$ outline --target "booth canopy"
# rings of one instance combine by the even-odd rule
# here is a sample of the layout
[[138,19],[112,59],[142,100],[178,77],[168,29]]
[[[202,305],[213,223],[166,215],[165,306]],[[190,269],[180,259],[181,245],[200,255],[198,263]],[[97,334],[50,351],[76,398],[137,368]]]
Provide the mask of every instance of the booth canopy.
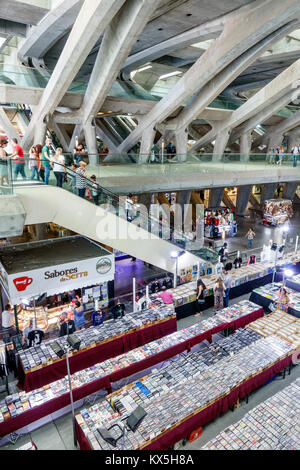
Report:
[[18,304],[24,301],[44,294],[48,296],[65,292],[71,290],[103,283],[114,279],[115,268],[114,255],[96,243],[80,236],[17,245],[13,247],[7,247],[0,249],[0,281],[11,303]]

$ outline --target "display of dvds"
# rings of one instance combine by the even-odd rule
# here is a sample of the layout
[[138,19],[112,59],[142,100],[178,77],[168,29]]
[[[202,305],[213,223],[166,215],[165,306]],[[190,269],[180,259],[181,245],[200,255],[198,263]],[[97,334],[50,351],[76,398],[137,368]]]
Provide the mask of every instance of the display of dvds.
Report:
[[[186,367],[196,361],[201,369],[206,370],[208,366],[213,364],[222,358],[237,352],[244,347],[259,339],[261,335],[249,330],[241,329],[231,336],[217,341],[212,345],[203,345],[201,352],[189,354],[185,360],[178,361],[169,366],[163,371],[170,373],[175,369],[179,372],[173,376],[178,378]],[[153,342],[129,352],[76,373],[71,376],[72,389],[75,389],[129,365],[144,359],[162,350],[160,343],[164,343],[165,348],[170,347],[176,343],[175,335],[171,335],[172,339],[168,337]],[[66,377],[34,391],[26,393],[22,392],[16,393],[8,397],[0,403],[0,422],[19,415],[28,410],[47,402],[52,399],[65,394],[68,386]]]
[[[76,332],[76,336],[81,340],[80,350],[92,347],[104,342],[128,333],[142,327],[147,326],[174,316],[174,309],[165,306],[158,308],[153,308],[140,312],[136,312],[131,314],[127,314],[124,318],[115,320],[112,319],[105,322],[100,326],[92,327]],[[53,360],[57,360],[57,357],[50,345],[55,341],[65,350],[67,346],[67,337],[56,338],[56,339],[43,342],[40,346],[36,346],[20,352],[20,360],[25,372],[33,371],[42,366],[53,362]]]
[[300,381],[299,377],[296,381],[253,409],[244,416],[241,420],[227,428],[201,448],[204,450],[300,450]]
[[81,411],[76,416],[77,422],[88,440],[92,449],[113,450],[111,446],[103,440],[97,431],[98,426],[110,427],[114,424],[122,425],[123,420],[139,405],[143,407],[147,414],[136,433],[128,431],[122,441],[117,444],[116,450],[136,450],[144,447],[163,433],[220,398],[230,393],[232,389],[254,375],[294,352],[292,345],[278,336],[272,336],[267,338],[262,338],[247,345],[232,355],[220,355],[220,360],[209,365],[192,353],[165,367],[121,389],[108,397],[106,402]]

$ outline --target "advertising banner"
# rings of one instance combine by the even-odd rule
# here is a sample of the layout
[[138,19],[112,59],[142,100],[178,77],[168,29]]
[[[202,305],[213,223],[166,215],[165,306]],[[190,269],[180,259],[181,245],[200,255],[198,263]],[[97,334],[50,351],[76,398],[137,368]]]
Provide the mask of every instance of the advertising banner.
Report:
[[48,296],[65,292],[72,290],[90,286],[113,280],[115,271],[114,255],[107,255],[99,258],[93,258],[65,264],[8,275],[1,264],[0,267],[0,282],[8,295],[9,299],[12,304],[19,304],[25,299],[29,299],[46,293]]

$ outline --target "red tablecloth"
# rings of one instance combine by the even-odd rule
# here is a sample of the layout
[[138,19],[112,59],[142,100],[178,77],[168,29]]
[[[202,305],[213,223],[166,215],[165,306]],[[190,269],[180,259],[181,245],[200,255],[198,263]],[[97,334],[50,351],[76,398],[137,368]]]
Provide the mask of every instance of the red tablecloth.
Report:
[[[106,389],[110,394],[112,390],[111,383],[116,382],[169,359],[186,350],[190,350],[194,346],[206,340],[211,342],[212,338],[212,334],[233,326],[233,322],[229,324],[227,323],[220,325],[214,329],[193,337],[182,343],[177,344],[167,349],[112,373],[107,376],[96,380],[83,386],[73,390],[74,401],[79,400],[96,392],[102,389]],[[17,417],[0,424],[0,438],[46,416],[70,404],[69,392],[63,395],[37,407],[29,410]],[[241,320],[243,320],[243,326],[244,326],[262,316],[264,313],[262,307],[260,309],[242,318],[235,321],[239,324],[235,329],[240,328]],[[228,409],[227,404],[224,408]],[[44,369],[40,369],[37,373]],[[76,355],[71,358],[74,359]]]
[[[177,323],[176,318],[171,318],[167,320],[133,332],[108,342],[78,353],[70,357],[70,366],[71,374],[113,357],[115,357],[125,352],[172,333],[177,330]],[[19,380],[18,387],[26,392],[34,390],[55,381],[59,380],[67,375],[66,363],[65,358],[55,363],[32,372],[25,374],[21,364],[19,364],[18,376]]]
[[[238,399],[243,397],[265,383],[268,380],[285,368],[292,362],[292,356],[289,356],[273,365],[264,371],[249,379],[244,383],[234,388],[229,394],[200,411],[160,437],[144,448],[144,450],[167,450],[177,442],[187,437],[194,430],[210,422],[225,412],[236,403]],[[78,442],[81,450],[92,450],[87,439],[76,420],[76,429]]]

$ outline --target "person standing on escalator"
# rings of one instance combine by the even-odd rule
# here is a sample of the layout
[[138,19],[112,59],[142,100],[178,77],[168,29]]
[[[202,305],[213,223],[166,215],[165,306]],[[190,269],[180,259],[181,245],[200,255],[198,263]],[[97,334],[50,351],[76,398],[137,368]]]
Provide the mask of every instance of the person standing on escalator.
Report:
[[78,193],[79,197],[84,198],[85,198],[86,188],[87,184],[86,177],[87,179],[86,167],[86,163],[81,161],[79,164],[79,168],[76,171],[76,188],[78,189]]

